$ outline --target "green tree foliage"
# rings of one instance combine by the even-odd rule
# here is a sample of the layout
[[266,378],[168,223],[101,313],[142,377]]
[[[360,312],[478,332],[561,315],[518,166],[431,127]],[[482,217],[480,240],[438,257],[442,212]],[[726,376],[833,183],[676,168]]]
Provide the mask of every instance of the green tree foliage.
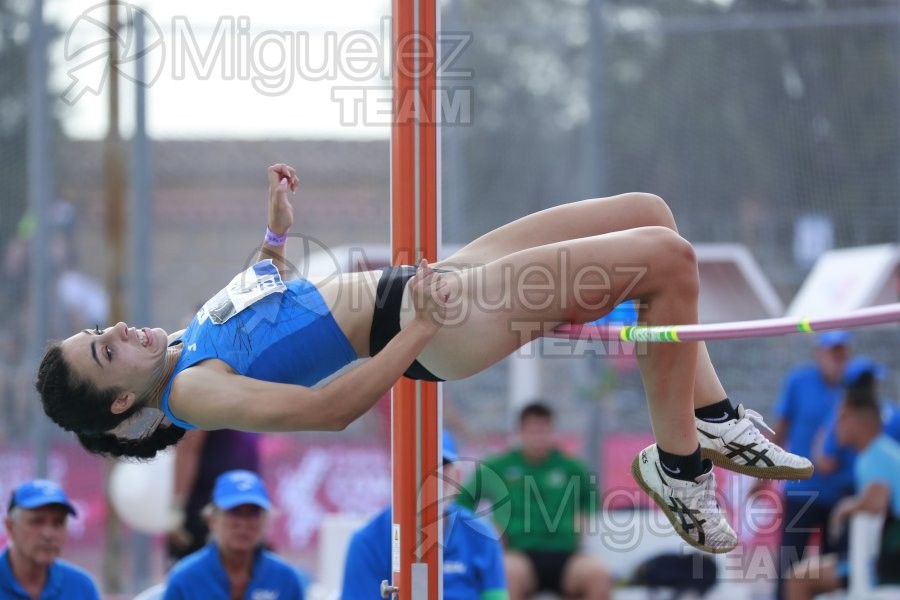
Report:
[[[445,25],[473,32],[473,42],[466,56],[474,73],[475,125],[464,130],[465,197],[471,215],[469,236],[529,210],[586,196],[637,190],[657,192],[671,202],[685,234],[695,241],[740,241],[748,244],[779,284],[796,285],[806,272],[792,261],[793,226],[801,215],[822,214],[833,221],[837,246],[895,241],[900,233],[900,204],[896,197],[900,171],[900,8],[897,3],[871,0],[711,1],[608,0],[602,3],[602,18],[592,22],[588,11],[597,5],[587,0],[522,0],[518,2],[455,0]],[[594,160],[602,162],[602,190],[585,190]]]

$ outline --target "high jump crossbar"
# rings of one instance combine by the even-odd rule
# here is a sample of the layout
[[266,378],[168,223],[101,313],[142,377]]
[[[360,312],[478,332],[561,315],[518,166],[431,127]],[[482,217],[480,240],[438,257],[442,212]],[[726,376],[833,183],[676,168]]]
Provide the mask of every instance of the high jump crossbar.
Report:
[[[391,240],[393,265],[415,265],[421,257],[433,262],[438,257],[439,179],[439,134],[436,115],[438,48],[437,42],[438,14],[435,0],[392,0],[392,102],[393,112],[391,132]],[[440,489],[440,447],[442,416],[438,393],[438,384],[401,378],[392,390],[392,584],[382,586],[382,596],[405,600],[439,600],[442,596],[442,530],[438,504]]]
[[900,303],[890,303],[861,309],[843,314],[814,317],[788,317],[724,323],[668,326],[582,325],[563,325],[551,332],[550,337],[586,340],[608,341],[617,340],[628,342],[677,342],[704,341],[772,337],[803,333],[815,333],[829,330],[855,328],[900,322]]

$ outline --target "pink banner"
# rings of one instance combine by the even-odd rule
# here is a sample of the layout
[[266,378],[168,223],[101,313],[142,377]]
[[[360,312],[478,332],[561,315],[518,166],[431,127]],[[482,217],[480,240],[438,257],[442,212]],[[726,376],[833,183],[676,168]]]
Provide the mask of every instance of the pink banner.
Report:
[[[389,452],[383,443],[307,442],[299,435],[273,434],[264,437],[262,447],[263,476],[277,508],[269,533],[270,542],[280,549],[303,552],[315,549],[322,518],[329,513],[373,514],[389,504],[391,490]],[[63,485],[79,512],[78,517],[71,520],[67,551],[100,547],[103,542],[103,525],[107,515],[103,461],[73,443],[54,446],[49,455],[49,477]],[[603,509],[648,506],[648,499],[633,481],[630,472],[631,461],[652,439],[648,433],[609,435],[604,442],[600,457]],[[722,505],[739,518],[735,524],[744,541],[771,544],[779,528],[770,525],[778,511],[778,490],[756,497],[748,504],[747,495],[753,480],[716,469]],[[31,451],[0,446],[0,497],[5,505],[13,486],[33,476],[35,459]],[[482,457],[486,451],[499,451],[507,447],[507,436],[500,434],[478,437],[476,449],[460,442],[460,465],[464,468]],[[567,435],[559,441],[566,451],[578,455],[583,442],[579,435]],[[5,543],[5,532],[0,521],[0,544]]]

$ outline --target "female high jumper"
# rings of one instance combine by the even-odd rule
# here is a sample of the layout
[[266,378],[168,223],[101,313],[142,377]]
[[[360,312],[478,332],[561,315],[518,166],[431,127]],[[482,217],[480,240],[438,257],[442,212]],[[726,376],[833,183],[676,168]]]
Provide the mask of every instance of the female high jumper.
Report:
[[[50,344],[40,366],[36,383],[46,413],[60,426],[75,433],[87,450],[119,456],[151,457],[191,428],[258,431],[341,430],[372,407],[401,376],[430,380],[454,380],[474,375],[562,324],[594,322],[627,298],[639,301],[639,322],[648,325],[695,324],[698,320],[699,271],[692,245],[679,235],[670,208],[656,195],[634,193],[564,204],[519,219],[483,235],[443,261],[339,275],[319,281],[286,278],[285,243],[294,218],[289,192],[296,192],[299,182],[294,167],[279,163],[268,168],[268,227],[258,262],[244,270],[202,307],[186,329],[169,335],[164,329],[132,328],[121,322],[109,328],[82,331],[63,341]],[[656,443],[641,451],[631,467],[636,481],[659,505],[686,542],[709,552],[728,552],[738,540],[717,504],[712,464],[760,478],[807,479],[814,469],[808,459],[787,452],[765,438],[756,427],[762,417],[729,401],[703,343],[647,344],[638,349],[639,362]],[[371,357],[320,386],[312,387],[354,360]]]

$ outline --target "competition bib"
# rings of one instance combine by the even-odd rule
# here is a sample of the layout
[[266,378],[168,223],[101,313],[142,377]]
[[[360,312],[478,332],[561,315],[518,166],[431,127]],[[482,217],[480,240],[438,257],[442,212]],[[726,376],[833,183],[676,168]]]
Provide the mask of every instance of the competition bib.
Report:
[[286,288],[277,269],[270,258],[253,265],[233,278],[230,283],[202,306],[197,315],[199,322],[203,323],[207,318],[216,324],[223,324],[235,315],[270,294],[283,292]]

